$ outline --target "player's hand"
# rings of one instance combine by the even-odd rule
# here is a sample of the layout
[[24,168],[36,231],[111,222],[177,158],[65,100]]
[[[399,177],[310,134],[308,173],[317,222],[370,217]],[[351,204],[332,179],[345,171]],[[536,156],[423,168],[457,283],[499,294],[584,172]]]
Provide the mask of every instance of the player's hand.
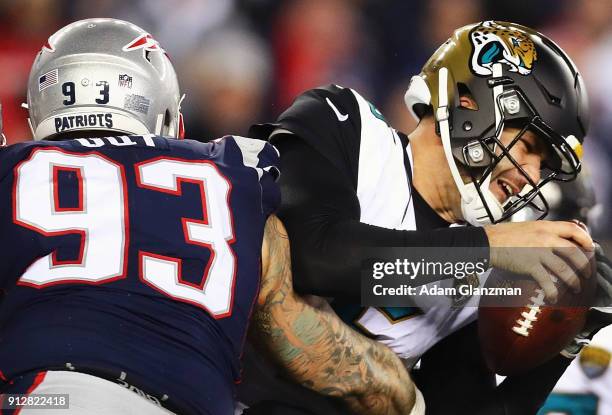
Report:
[[572,358],[578,355],[584,346],[588,345],[595,334],[605,327],[612,325],[612,262],[605,254],[600,244],[595,241],[595,250],[597,289],[594,305],[589,312],[584,328],[569,345],[567,345],[562,354],[567,357]]
[[585,346],[589,345],[593,337],[603,328],[612,325],[612,307],[593,307],[589,311],[585,325],[583,329],[565,348],[561,353],[564,357],[572,358],[576,357]]
[[595,301],[594,308],[612,307],[612,262],[606,255],[599,243],[595,242],[595,254],[597,277],[597,292]]
[[590,278],[593,270],[591,260],[593,256],[594,244],[592,239],[586,230],[577,223],[560,221],[534,221],[528,222],[496,224],[485,227],[491,249],[491,266],[503,269],[517,274],[530,275],[540,286],[544,291],[548,302],[556,303],[558,296],[558,290],[555,284],[555,280],[561,280],[576,292],[580,292],[580,278]]

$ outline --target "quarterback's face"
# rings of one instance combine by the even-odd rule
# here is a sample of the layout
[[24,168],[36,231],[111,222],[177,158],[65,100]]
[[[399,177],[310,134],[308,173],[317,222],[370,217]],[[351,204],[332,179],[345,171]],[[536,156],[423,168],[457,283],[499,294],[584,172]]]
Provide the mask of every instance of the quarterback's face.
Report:
[[[509,153],[528,175],[533,182],[537,184],[540,179],[542,161],[547,157],[547,148],[543,140],[534,133],[530,131],[526,131],[510,149]],[[490,189],[501,204],[507,201],[511,196],[516,195],[522,191],[525,186],[529,183],[527,179],[522,173],[507,157],[503,157],[494,169],[490,185]],[[514,128],[505,128],[500,140],[507,148],[521,130]],[[497,154],[502,154],[500,149]]]

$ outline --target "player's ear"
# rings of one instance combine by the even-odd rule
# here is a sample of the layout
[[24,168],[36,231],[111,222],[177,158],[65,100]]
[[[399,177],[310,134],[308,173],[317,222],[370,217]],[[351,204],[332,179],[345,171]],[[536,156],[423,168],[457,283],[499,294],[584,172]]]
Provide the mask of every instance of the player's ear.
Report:
[[461,96],[460,97],[460,106],[464,108],[472,109],[473,110],[477,110],[478,106],[475,100],[469,96],[467,95],[463,95]]

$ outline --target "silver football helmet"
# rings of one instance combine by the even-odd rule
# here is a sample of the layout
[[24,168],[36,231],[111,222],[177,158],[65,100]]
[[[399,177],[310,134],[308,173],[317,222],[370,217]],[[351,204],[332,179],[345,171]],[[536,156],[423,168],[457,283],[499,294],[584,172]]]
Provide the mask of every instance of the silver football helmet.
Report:
[[139,27],[128,22],[107,18],[79,20],[66,26],[51,36],[35,59],[28,81],[27,103],[30,125],[35,140],[51,139],[58,134],[75,131],[96,130],[135,135],[151,133],[182,138],[183,130],[180,106],[182,100],[175,71],[166,53],[152,36]]

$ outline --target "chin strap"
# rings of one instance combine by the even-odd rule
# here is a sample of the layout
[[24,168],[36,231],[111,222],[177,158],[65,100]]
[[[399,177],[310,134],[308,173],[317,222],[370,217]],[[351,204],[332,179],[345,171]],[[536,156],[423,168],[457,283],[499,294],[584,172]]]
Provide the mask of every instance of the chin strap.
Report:
[[[438,86],[439,84],[438,99],[438,107],[435,112],[436,119],[438,123],[442,143],[445,155],[454,181],[461,196],[461,209],[464,220],[474,226],[483,226],[491,223],[491,219],[488,214],[483,201],[478,192],[474,183],[472,182],[466,184],[461,176],[452,152],[449,123],[448,94],[448,68],[442,67],[439,71]],[[503,208],[496,198],[489,189],[491,173],[485,179],[483,184],[480,189],[493,218],[495,221],[501,218],[503,214]],[[497,103],[497,96],[503,92],[503,86],[496,86],[494,89],[494,102]],[[493,67],[494,76],[501,76],[501,64],[495,64]],[[495,107],[496,127],[501,121],[501,115],[495,103]]]
[[175,123],[171,123],[167,129],[164,128],[165,113],[157,114],[155,127],[153,133],[159,136],[167,136],[182,139],[184,138],[184,129],[183,116],[181,112],[181,105],[185,97],[184,93],[179,99],[176,111],[177,115]]
[[180,98],[177,111],[178,115],[178,127],[177,138],[180,139],[184,139],[185,137],[184,117],[181,111],[181,105],[186,96],[184,93]]

